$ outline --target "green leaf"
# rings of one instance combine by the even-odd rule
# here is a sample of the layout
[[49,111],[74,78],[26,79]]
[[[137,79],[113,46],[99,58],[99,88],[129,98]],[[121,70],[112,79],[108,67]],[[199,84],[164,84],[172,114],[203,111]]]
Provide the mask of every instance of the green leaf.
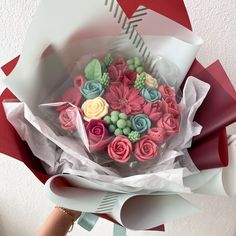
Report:
[[113,59],[110,53],[106,55],[104,59],[104,62],[107,67],[108,67],[112,64],[113,60]]
[[98,59],[93,59],[85,68],[84,73],[85,71],[85,77],[89,80],[97,80],[101,78],[102,76],[101,65]]

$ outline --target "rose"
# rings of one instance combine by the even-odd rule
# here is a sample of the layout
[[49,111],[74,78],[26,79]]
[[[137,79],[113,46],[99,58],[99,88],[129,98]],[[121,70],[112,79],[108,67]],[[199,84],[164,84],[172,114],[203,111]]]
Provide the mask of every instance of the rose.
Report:
[[149,128],[148,134],[151,139],[157,144],[161,144],[163,143],[166,136],[166,133],[164,128],[159,127],[155,127],[150,129]]
[[123,77],[121,77],[120,81],[121,79],[121,83],[122,82],[126,85],[133,85],[135,81],[137,76],[137,72],[131,70],[127,70],[126,72],[125,70]]
[[142,135],[141,139],[136,142],[135,147],[134,154],[136,158],[140,161],[144,161],[153,159],[154,157],[158,155],[159,151],[158,152],[158,148],[155,142],[147,135],[143,136]]
[[170,113],[174,115],[175,117],[179,115],[180,113],[178,105],[174,97],[167,97],[164,99],[168,106],[168,113]]
[[77,120],[79,113],[79,109],[77,107],[73,107],[71,106],[61,111],[59,115],[59,119],[62,130],[63,129],[67,131],[69,131],[74,130],[77,126]]
[[94,80],[89,80],[91,81],[87,81],[83,88],[80,89],[81,92],[86,99],[91,99],[102,96],[104,92],[104,90],[102,86],[98,81]]
[[84,114],[84,120],[89,121],[93,119],[100,119],[104,117],[108,112],[109,105],[108,104],[103,98],[99,97],[96,98],[87,100],[83,103],[81,108]]
[[163,86],[162,84],[159,88],[159,91],[162,95],[163,98],[170,97],[175,97],[176,95],[174,90],[165,84]]
[[141,94],[147,102],[154,102],[161,99],[161,93],[154,88],[150,87],[146,88],[144,88],[141,90]]
[[145,76],[145,87],[150,87],[157,88],[158,87],[158,83],[157,80],[150,75],[144,72]]
[[165,101],[157,101],[153,103],[146,103],[143,108],[144,113],[149,117],[149,119],[153,121],[154,122],[158,121],[163,114],[167,112],[168,108],[167,103],[166,105]]
[[96,152],[103,151],[105,150],[107,146],[110,142],[112,138],[109,134],[108,130],[107,130],[105,122],[102,120],[92,120],[85,125],[87,135],[89,141],[90,149],[92,152]]
[[109,66],[108,71],[109,76],[111,80],[111,81],[115,82],[120,81],[123,76],[124,76],[124,72],[127,70],[127,66],[126,62],[123,58],[119,58],[116,62],[116,63]]
[[132,130],[139,132],[141,134],[145,133],[151,126],[151,122],[148,117],[147,115],[143,114],[137,114],[139,115],[132,116],[131,119],[131,124]]
[[157,122],[157,127],[164,128],[166,132],[166,134],[170,136],[170,135],[174,135],[179,132],[179,121],[171,114],[165,113],[167,114],[164,114],[162,118]]
[[132,150],[132,145],[129,139],[126,137],[122,135],[118,136],[108,145],[108,154],[110,157],[112,159],[118,162],[123,163],[127,162],[130,158]]

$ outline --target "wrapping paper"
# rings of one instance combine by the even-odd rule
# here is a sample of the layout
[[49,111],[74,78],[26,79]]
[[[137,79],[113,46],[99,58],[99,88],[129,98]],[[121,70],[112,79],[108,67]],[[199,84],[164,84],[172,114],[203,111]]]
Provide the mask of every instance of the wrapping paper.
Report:
[[[235,121],[235,91],[229,81],[227,76],[218,62],[214,63],[211,67],[205,69],[196,61],[192,66],[188,75],[193,75],[201,79],[210,84],[213,92],[208,94],[206,101],[202,104],[208,108],[198,111],[196,121],[200,123],[199,120],[203,122],[204,129],[207,129],[198,138],[194,140],[193,145],[189,152],[195,164],[201,169],[206,169],[226,166],[228,162],[226,137],[225,132],[225,126]],[[1,115],[0,125],[4,125],[4,132],[1,132],[0,145],[0,151],[23,161],[43,183],[50,177],[44,173],[45,172],[37,158],[35,158],[25,143],[21,141],[12,127],[8,124],[4,115]],[[142,4],[151,9],[174,20],[187,27],[191,28],[187,14],[184,6],[183,1],[174,0],[169,2],[161,1],[157,5],[156,1],[120,1],[121,6],[125,9],[128,16],[132,15],[138,5]],[[190,180],[189,186],[197,182],[196,186],[192,186],[192,190],[207,193],[218,193],[222,190],[213,190],[217,186],[227,186],[222,181],[223,179],[228,186],[231,180],[229,174],[224,174],[229,172],[223,172],[223,169],[219,168],[214,170],[201,172],[196,179]],[[23,59],[20,62],[20,66],[32,68],[32,72],[36,69],[35,62],[41,55],[34,54],[33,51],[28,51],[30,56],[32,52],[32,62],[22,54]],[[17,63],[17,58],[2,68],[8,75]],[[227,116],[222,119],[218,119],[215,107],[222,113],[227,107]],[[217,106],[213,103],[215,98],[214,93],[219,93],[224,95],[224,99],[217,101]],[[1,97],[1,100],[14,97],[9,90],[6,90]],[[14,90],[18,85],[14,85],[14,76],[20,72],[16,69],[10,79]],[[65,57],[63,60],[68,67],[72,66],[70,58]],[[20,98],[29,89],[30,85],[27,85],[27,88],[22,88],[21,94],[17,95]],[[181,81],[189,69],[183,67],[181,70],[182,76]],[[50,43],[46,40],[40,49],[45,49]],[[199,46],[201,40],[193,43],[196,51]],[[63,42],[58,39],[56,46],[59,47]],[[171,32],[178,35],[178,39],[181,39],[182,35],[175,32]],[[30,107],[33,108],[34,102],[29,101]],[[0,113],[4,114],[2,106],[0,106]],[[28,72],[24,71],[22,77],[26,76]],[[211,108],[214,112],[215,116],[211,116]],[[50,53],[50,47],[44,54]],[[37,34],[32,40],[37,40]],[[230,171],[234,164],[230,164]],[[202,178],[202,172],[206,177]],[[211,180],[206,183],[206,179]],[[69,49],[66,53],[70,54]],[[76,39],[74,36],[71,40]],[[43,10],[47,10],[41,6]],[[229,193],[235,191],[231,190]],[[229,154],[232,155],[230,150]],[[148,37],[145,39],[148,41]]]

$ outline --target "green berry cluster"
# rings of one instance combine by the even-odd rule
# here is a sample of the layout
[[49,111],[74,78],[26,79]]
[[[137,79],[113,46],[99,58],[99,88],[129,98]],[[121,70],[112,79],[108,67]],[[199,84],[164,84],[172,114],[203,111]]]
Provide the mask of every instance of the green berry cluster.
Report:
[[127,59],[127,63],[129,68],[130,69],[137,72],[139,74],[141,74],[144,70],[141,60],[137,57],[133,57],[135,58],[132,58],[128,60]]
[[104,64],[107,66],[105,67],[108,67],[112,64],[113,60],[113,59],[110,53],[109,53],[105,56],[104,60]]
[[131,122],[132,121],[128,120],[128,116],[124,113],[121,113],[117,111],[112,111],[110,115],[104,117],[104,121],[107,123],[110,132],[115,134],[115,136],[121,135],[125,135],[128,136],[131,131]]
[[142,90],[145,86],[145,80],[146,78],[145,73],[142,73],[138,76],[137,77],[135,81],[134,87],[139,90]]
[[140,138],[140,133],[136,131],[131,131],[128,135],[128,139],[133,143],[137,142]]
[[103,87],[107,87],[108,86],[110,81],[110,77],[109,77],[108,73],[104,73],[101,78],[98,79],[98,81]]

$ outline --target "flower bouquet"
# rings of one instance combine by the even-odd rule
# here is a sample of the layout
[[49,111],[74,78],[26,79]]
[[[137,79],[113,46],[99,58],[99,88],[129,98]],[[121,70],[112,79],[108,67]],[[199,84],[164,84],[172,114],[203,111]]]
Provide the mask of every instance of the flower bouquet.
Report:
[[[1,118],[7,128],[3,140],[10,140],[0,147],[0,151],[23,161],[45,185],[48,196],[55,204],[103,217],[132,230],[164,229],[159,226],[171,220],[194,213],[197,209],[177,194],[186,192],[219,193],[227,193],[224,182],[212,184],[223,172],[222,166],[228,166],[228,159],[225,126],[236,120],[235,92],[220,64],[216,63],[205,70],[194,58],[202,43],[202,39],[181,25],[191,28],[182,0],[171,3],[150,1],[143,3],[145,7],[139,7],[140,1],[129,3],[125,1],[103,1],[91,0],[85,3],[79,0],[70,2],[50,0],[42,2],[37,19],[32,23],[23,52],[13,72],[3,81],[19,101],[4,101],[1,113],[5,112],[7,118]],[[17,59],[2,69],[9,74],[17,62]],[[86,222],[91,215],[83,214],[79,221],[85,228]],[[172,4],[177,5],[181,16],[170,11]],[[12,94],[7,89],[0,99],[12,98]],[[218,101],[219,107],[215,106],[215,93],[224,98]],[[56,6],[53,20],[50,10]],[[155,22],[159,27],[151,27],[149,22]],[[17,132],[8,124],[7,120],[12,124]],[[78,14],[73,9],[80,9]],[[226,111],[223,119],[222,110]],[[51,23],[45,25],[45,20]],[[21,139],[27,142],[28,147]]]

